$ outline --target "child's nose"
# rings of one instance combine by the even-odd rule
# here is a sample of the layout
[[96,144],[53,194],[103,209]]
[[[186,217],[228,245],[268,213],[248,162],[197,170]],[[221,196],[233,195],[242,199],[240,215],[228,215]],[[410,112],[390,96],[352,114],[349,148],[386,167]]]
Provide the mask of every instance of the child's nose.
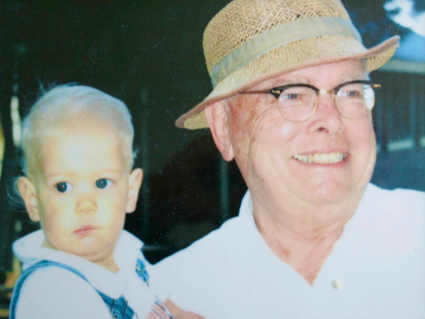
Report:
[[95,200],[92,198],[87,196],[82,198],[78,201],[76,208],[76,213],[79,214],[93,214],[97,212],[97,204]]

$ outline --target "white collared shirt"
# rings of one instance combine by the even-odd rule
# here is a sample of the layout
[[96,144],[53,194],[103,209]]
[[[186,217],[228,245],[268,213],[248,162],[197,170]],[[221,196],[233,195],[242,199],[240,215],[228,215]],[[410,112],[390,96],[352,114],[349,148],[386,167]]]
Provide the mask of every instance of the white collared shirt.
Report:
[[373,185],[368,185],[358,209],[346,226],[343,235],[335,244],[332,252],[325,262],[313,286],[309,285],[304,278],[274,254],[258,231],[253,216],[252,200],[248,191],[243,200],[239,215],[223,224],[220,229],[211,233],[191,246],[149,269],[151,277],[150,286],[162,298],[168,298],[181,307],[198,313],[209,319],[232,319],[236,318],[253,319],[263,318],[342,319],[348,318],[363,319],[383,318],[388,319],[413,318],[425,318],[425,193],[405,190],[385,191]]
[[13,245],[13,252],[23,264],[23,270],[42,260],[53,261],[68,265],[82,273],[88,280],[90,284],[70,271],[56,267],[48,267],[36,271],[24,282],[17,308],[17,318],[45,319],[54,318],[68,319],[83,318],[111,318],[109,310],[95,288],[115,300],[122,295],[128,300],[128,304],[135,312],[135,318],[145,318],[151,310],[156,298],[144,281],[139,278],[135,271],[137,259],[141,258],[145,262],[140,250],[143,243],[131,234],[125,231],[121,233],[115,249],[114,258],[121,271],[114,273],[96,264],[74,255],[52,249],[41,247],[45,238],[43,232],[39,230],[16,241]]

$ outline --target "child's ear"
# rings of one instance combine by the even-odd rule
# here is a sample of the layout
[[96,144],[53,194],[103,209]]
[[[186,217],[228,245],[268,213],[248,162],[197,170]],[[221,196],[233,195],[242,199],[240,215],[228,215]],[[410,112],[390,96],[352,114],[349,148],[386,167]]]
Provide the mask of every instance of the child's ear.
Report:
[[35,185],[26,177],[20,177],[17,183],[19,192],[24,202],[29,218],[33,221],[40,221],[38,202]]
[[138,168],[132,171],[129,178],[129,187],[127,199],[126,209],[126,213],[133,213],[136,208],[139,192],[142,182],[143,177],[143,173],[142,169]]

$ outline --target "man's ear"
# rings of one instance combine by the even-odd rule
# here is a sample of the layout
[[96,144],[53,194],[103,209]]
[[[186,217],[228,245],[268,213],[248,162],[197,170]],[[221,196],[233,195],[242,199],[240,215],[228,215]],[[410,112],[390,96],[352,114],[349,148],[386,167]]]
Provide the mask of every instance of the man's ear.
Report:
[[19,177],[17,184],[19,192],[24,202],[29,218],[33,221],[40,221],[39,208],[37,196],[36,189],[34,185],[30,179],[26,177]]
[[129,177],[129,186],[127,199],[126,208],[126,213],[132,213],[136,209],[139,192],[142,182],[143,177],[143,173],[142,169],[138,168],[132,171]]
[[224,101],[219,101],[212,105],[208,106],[205,110],[205,116],[209,125],[210,130],[216,146],[221,153],[224,160],[229,161],[233,160],[234,156],[234,151],[230,140],[228,122],[228,114],[226,110],[226,106]]

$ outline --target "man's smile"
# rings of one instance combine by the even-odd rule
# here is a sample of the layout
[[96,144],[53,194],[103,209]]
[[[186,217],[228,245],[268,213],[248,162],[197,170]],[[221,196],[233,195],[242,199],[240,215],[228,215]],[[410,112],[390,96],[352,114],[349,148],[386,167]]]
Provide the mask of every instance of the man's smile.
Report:
[[314,153],[306,155],[294,155],[293,158],[304,163],[311,164],[335,164],[341,162],[343,162],[347,156],[347,153],[337,152],[332,152],[330,153]]

